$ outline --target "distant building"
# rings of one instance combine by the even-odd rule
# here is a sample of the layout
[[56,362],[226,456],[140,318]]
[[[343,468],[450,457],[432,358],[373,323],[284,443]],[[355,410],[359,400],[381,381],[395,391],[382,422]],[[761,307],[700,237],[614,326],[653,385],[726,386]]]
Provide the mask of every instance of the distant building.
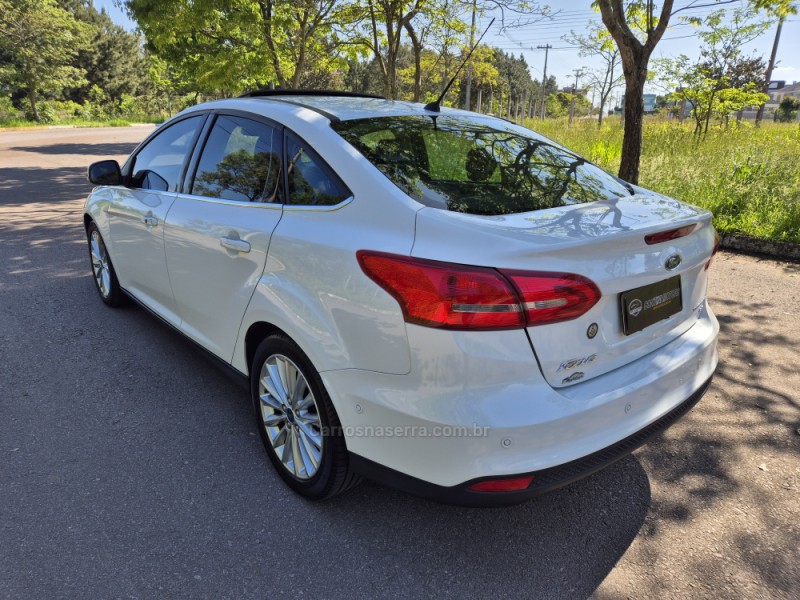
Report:
[[[655,94],[643,94],[644,110],[644,114],[651,114],[655,112],[657,95]],[[625,95],[623,95],[621,101],[620,110],[623,111],[625,104]]]
[[785,97],[789,96],[800,99],[800,83],[796,82],[787,86],[785,81],[771,81],[768,87],[768,93],[773,103],[779,104]]

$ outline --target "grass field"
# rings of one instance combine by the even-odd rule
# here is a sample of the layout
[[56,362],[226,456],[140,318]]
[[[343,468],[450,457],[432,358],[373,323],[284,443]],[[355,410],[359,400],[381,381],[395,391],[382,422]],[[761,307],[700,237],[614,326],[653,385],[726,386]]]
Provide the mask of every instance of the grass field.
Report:
[[[759,129],[746,122],[740,127],[727,130],[712,129],[705,140],[698,142],[691,133],[692,126],[688,121],[684,124],[655,120],[645,122],[640,182],[642,186],[713,211],[715,224],[720,232],[741,234],[778,241],[800,243],[800,125],[765,123]],[[618,119],[609,119],[599,131],[594,121],[581,120],[568,127],[565,120],[527,121],[526,125],[592,160],[613,173],[618,171],[622,141],[622,131]]]

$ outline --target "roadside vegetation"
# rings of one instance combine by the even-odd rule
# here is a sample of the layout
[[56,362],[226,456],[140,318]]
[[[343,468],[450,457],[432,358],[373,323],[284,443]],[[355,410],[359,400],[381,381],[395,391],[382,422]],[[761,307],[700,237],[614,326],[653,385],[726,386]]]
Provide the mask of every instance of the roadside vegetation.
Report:
[[[800,143],[800,125],[765,122],[758,128],[746,122],[726,128],[712,127],[703,141],[693,136],[694,123],[687,120],[683,123],[647,118],[644,125],[640,185],[713,211],[715,225],[721,233],[740,234],[785,242],[800,243]],[[575,121],[569,128],[566,119],[528,120],[525,125],[583,155],[609,171],[616,172],[621,160],[623,131],[617,118],[607,118],[599,130],[595,121],[586,119]]]

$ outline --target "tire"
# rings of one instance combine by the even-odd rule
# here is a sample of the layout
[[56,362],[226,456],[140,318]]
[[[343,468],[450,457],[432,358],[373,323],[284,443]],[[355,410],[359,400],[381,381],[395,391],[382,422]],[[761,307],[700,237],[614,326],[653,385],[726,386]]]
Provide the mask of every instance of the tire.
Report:
[[114,267],[108,254],[107,249],[97,226],[93,221],[86,228],[90,259],[90,265],[96,290],[104,303],[112,307],[118,307],[124,305],[127,299],[119,284]]
[[340,494],[358,483],[361,479],[350,471],[348,455],[338,416],[316,370],[301,349],[289,337],[275,333],[263,340],[256,350],[251,368],[251,394],[257,427],[268,456],[281,477],[295,492],[311,500],[321,500]]

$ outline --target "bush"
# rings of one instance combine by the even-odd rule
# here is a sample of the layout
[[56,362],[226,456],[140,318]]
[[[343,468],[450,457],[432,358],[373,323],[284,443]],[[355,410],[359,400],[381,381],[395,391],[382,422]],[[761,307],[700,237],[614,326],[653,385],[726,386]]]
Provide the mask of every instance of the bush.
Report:
[[800,110],[800,99],[796,99],[790,96],[786,96],[782,100],[778,108],[775,113],[775,120],[779,122],[789,122],[794,121],[797,117],[798,110]]
[[10,98],[8,97],[0,97],[0,123],[20,120],[24,116],[14,106]]

